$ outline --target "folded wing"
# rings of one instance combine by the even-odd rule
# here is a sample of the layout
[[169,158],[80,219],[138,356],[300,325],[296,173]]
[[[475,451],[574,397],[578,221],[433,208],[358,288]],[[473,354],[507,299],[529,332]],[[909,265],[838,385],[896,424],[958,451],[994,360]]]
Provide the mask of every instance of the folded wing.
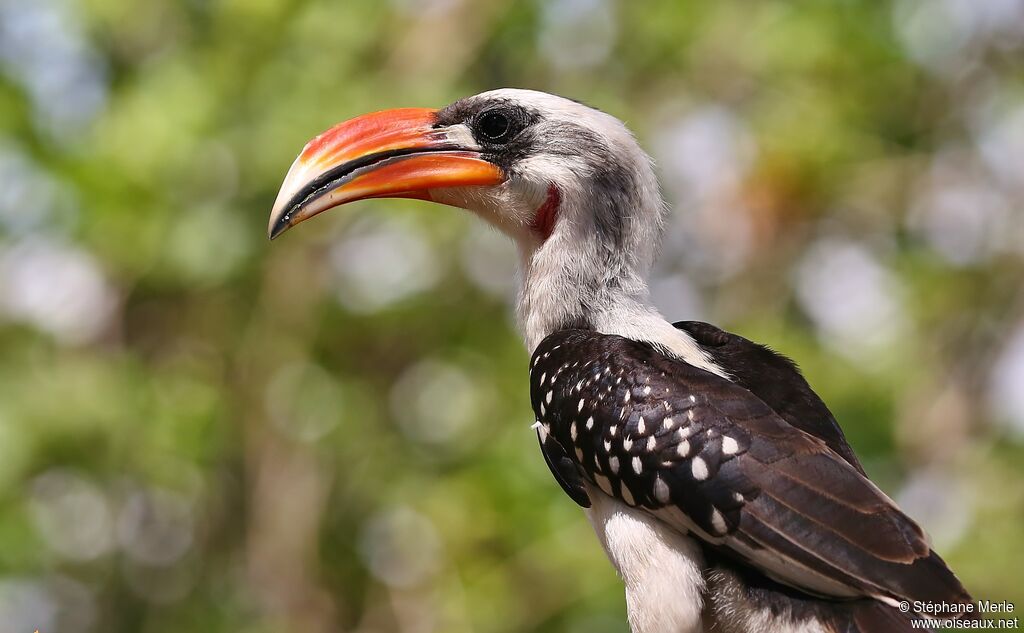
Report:
[[583,330],[567,330],[550,335],[538,348],[531,364],[531,397],[542,431],[551,437],[563,475],[556,474],[566,487],[565,459],[575,464],[578,475],[631,506],[641,507],[682,531],[689,531],[715,549],[757,569],[774,580],[809,593],[834,598],[874,597],[894,605],[898,600],[965,601],[970,598],[950,570],[930,548],[921,529],[859,471],[859,465],[838,454],[826,442],[795,427],[745,387],[662,354],[648,344]]

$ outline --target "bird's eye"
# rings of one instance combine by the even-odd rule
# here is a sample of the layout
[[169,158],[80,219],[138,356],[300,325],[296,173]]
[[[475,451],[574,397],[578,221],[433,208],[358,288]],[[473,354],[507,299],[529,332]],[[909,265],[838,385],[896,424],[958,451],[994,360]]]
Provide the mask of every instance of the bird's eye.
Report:
[[508,116],[502,112],[493,110],[484,113],[479,117],[476,126],[478,131],[487,141],[499,143],[508,141],[511,134],[512,124]]

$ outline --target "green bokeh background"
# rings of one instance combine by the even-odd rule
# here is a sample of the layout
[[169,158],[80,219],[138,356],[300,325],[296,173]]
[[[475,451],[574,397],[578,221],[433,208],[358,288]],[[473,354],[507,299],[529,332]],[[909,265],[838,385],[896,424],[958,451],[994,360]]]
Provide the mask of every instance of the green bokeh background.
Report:
[[441,106],[461,96],[505,85],[548,90],[584,101],[625,119],[658,162],[673,215],[654,286],[655,299],[671,319],[701,318],[771,345],[796,359],[837,416],[873,478],[933,534],[937,547],[977,598],[1024,600],[1024,6],[1013,0],[688,1],[242,0],[0,0],[0,632],[402,632],[625,631],[622,589],[579,509],[554,485],[537,450],[527,396],[527,358],[510,316],[515,250],[464,212],[414,202],[371,201],[327,214],[268,244],[265,223],[282,176],[306,139],[336,122],[363,112],[399,106]]

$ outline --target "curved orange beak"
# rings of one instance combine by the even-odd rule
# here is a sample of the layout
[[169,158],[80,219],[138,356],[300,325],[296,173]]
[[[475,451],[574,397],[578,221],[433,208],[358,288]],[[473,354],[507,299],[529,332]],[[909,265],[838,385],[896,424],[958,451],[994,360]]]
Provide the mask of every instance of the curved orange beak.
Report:
[[360,116],[332,127],[309,142],[294,162],[284,180],[270,217],[268,232],[271,240],[291,227],[333,207],[357,200],[381,197],[431,199],[431,189],[479,185],[493,185],[504,181],[505,176],[501,169],[480,157],[480,152],[450,139],[445,129],[436,127],[436,110],[408,108],[384,111]]

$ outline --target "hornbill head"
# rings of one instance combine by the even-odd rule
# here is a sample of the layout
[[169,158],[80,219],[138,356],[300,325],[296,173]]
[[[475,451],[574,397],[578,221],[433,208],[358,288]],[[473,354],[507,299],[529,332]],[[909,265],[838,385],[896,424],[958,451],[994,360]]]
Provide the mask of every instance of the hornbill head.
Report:
[[334,206],[368,198],[399,197],[428,200],[473,211],[514,239],[527,256],[554,241],[562,252],[596,259],[597,268],[615,267],[613,259],[631,258],[642,270],[652,257],[662,224],[662,204],[651,163],[626,127],[616,118],[574,101],[541,92],[515,89],[500,89],[461,99],[441,109],[399,109],[367,114],[339,124],[309,141],[288,172],[270,217],[269,234],[272,239],[291,227]]

